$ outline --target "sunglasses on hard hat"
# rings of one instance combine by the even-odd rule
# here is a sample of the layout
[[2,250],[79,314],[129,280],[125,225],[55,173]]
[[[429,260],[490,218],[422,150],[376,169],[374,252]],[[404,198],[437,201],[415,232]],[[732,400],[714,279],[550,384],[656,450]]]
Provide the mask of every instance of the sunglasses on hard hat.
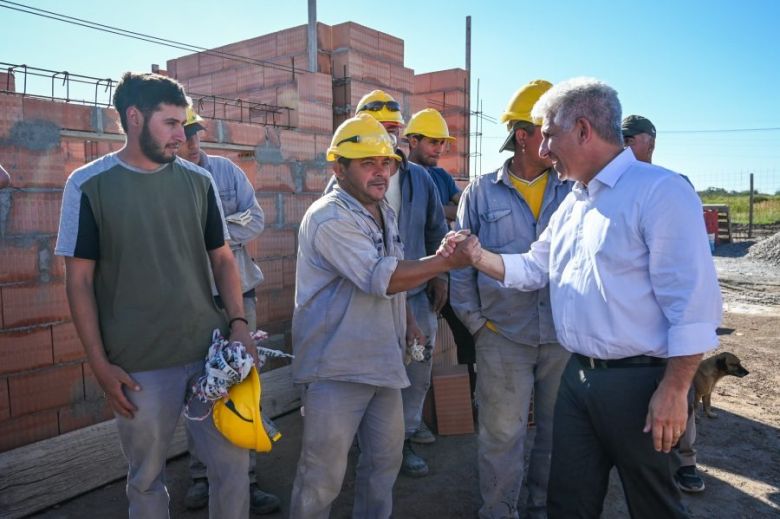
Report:
[[348,142],[357,144],[362,143],[372,145],[387,145],[391,144],[389,136],[385,138],[374,136],[366,136],[356,135],[340,140],[335,146],[339,146],[344,143]]
[[393,101],[373,101],[367,103],[358,109],[358,112],[363,111],[374,111],[374,112],[382,110],[385,106],[389,111],[396,112],[401,110],[399,102]]

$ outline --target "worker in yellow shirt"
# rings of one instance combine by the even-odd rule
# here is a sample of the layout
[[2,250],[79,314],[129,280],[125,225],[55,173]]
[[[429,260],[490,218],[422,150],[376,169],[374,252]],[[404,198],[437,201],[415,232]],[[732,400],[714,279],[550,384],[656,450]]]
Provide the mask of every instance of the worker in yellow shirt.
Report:
[[[548,287],[532,292],[520,292],[504,287],[498,282],[471,267],[451,272],[450,304],[475,338],[477,372],[476,395],[479,414],[478,465],[482,505],[479,512],[479,518],[546,517],[546,490],[550,467],[553,411],[560,378],[570,354],[557,342],[550,305],[550,296]],[[508,135],[500,150],[514,153],[496,170],[478,177],[463,191],[457,212],[456,229],[469,229],[477,235],[483,248],[496,253],[525,253],[545,228],[552,215],[571,189],[570,182],[560,179],[552,167],[551,160],[538,156],[542,135],[540,123],[531,117],[532,106],[552,85],[548,81],[534,80],[515,93],[500,121],[507,123]],[[528,501],[525,505],[517,505],[524,477],[524,444],[532,395],[536,432],[527,475]]]

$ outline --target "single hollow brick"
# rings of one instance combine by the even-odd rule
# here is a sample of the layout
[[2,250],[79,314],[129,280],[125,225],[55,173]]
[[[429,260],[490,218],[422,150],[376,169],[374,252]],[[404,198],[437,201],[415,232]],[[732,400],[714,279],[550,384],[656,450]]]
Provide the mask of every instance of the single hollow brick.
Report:
[[19,375],[9,376],[9,389],[11,413],[14,417],[21,416],[43,410],[56,408],[84,400],[84,378],[81,364],[72,364],[45,369]]
[[0,374],[16,373],[46,366],[51,366],[53,362],[51,326],[40,327],[9,331],[0,331]]
[[58,420],[58,415],[56,410],[50,410],[19,417],[15,417],[0,423],[0,452],[4,452],[14,448],[59,435]]
[[7,328],[70,320],[70,314],[66,297],[64,283],[55,282],[53,283],[41,283],[32,285],[12,286],[4,286],[0,288],[2,300],[3,328]]

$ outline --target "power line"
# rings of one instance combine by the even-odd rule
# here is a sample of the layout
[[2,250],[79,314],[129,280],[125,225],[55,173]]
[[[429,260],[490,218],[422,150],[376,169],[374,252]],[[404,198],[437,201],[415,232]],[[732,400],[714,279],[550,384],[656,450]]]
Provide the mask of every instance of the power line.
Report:
[[[742,128],[720,129],[700,129],[678,130],[658,130],[657,134],[705,134],[709,133],[713,134],[718,133],[735,133],[758,132],[769,132],[780,131],[780,127],[767,127],[763,128]],[[484,135],[483,138],[490,139],[506,139],[506,135],[499,136],[489,135]]]
[[221,51],[213,50],[199,46],[124,29],[62,14],[6,0],[0,0],[0,7],[24,13],[91,29],[103,32],[191,52],[198,52],[227,59],[233,61],[261,66],[294,73],[298,70],[303,71],[305,69],[297,69],[293,67],[267,61],[250,58]]

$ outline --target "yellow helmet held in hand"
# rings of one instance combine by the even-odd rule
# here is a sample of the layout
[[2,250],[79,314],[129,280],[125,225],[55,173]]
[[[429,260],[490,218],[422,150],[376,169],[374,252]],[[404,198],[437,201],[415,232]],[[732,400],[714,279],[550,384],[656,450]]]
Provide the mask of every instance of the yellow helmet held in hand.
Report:
[[534,105],[544,93],[548,91],[553,85],[549,82],[545,80],[533,80],[518,90],[511,99],[505,111],[500,118],[500,122],[519,121],[524,121],[539,125],[542,121],[535,121],[531,116],[531,111]]
[[401,111],[400,105],[392,96],[381,90],[374,90],[364,96],[359,102],[357,106],[355,115],[362,113],[367,113],[380,122],[392,122],[403,125],[404,121]]
[[260,409],[261,389],[260,379],[256,368],[253,366],[248,376],[241,382],[230,387],[228,397],[215,402],[212,410],[213,420],[216,428],[233,444],[242,448],[255,450],[259,452],[269,452],[271,448],[271,440],[264,427]]
[[436,110],[431,108],[427,108],[418,112],[411,117],[409,123],[404,132],[404,136],[413,135],[421,135],[433,139],[443,139],[451,141],[456,139],[449,135],[448,126],[443,116]]
[[361,113],[355,117],[345,120],[336,130],[333,136],[331,144],[327,151],[327,161],[335,161],[339,157],[350,159],[357,159],[369,157],[388,157],[400,162],[402,160],[395,152],[393,141],[381,123],[366,113]]

